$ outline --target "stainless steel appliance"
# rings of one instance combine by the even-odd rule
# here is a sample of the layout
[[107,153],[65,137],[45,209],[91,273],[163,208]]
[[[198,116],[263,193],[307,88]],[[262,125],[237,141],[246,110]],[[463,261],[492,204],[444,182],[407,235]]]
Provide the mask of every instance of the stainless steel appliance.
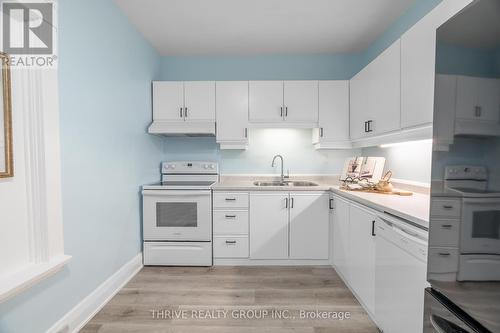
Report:
[[437,30],[436,75],[434,118],[434,139],[432,164],[431,215],[430,220],[427,277],[431,287],[425,291],[424,332],[500,333],[500,94],[500,0],[476,0]]
[[197,266],[212,266],[212,196],[211,185],[218,181],[218,164],[213,162],[185,161],[177,161],[173,162],[163,162],[161,169],[161,183],[143,186],[143,215],[144,265],[174,265]]

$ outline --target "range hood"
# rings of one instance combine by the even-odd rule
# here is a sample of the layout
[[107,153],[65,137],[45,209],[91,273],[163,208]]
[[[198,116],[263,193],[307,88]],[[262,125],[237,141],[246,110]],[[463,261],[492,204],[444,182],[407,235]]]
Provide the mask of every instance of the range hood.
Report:
[[188,121],[177,122],[167,121],[155,121],[148,127],[148,133],[161,135],[168,136],[183,136],[196,137],[211,136],[215,136],[216,132],[216,127],[215,122],[211,121],[198,122]]

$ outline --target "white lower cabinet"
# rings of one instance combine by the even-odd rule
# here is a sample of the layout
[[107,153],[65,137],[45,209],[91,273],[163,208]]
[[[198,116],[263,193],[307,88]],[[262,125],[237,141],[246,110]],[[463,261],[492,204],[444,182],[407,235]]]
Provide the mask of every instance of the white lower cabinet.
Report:
[[349,279],[348,265],[349,261],[348,255],[349,253],[349,217],[350,205],[348,201],[337,196],[333,196],[332,200],[333,214],[333,262],[338,272],[342,275],[345,280]]
[[[426,269],[427,249],[426,232],[393,217],[389,218],[390,222],[382,222],[387,218],[387,214],[380,213],[346,199],[333,195],[333,263],[337,271],[344,281],[348,285],[370,316],[384,333],[415,332],[421,332],[424,290],[427,285],[426,278]],[[402,244],[396,245],[386,239],[392,239]],[[393,227],[399,223],[399,228]],[[397,230],[410,230],[406,232]],[[433,255],[432,249],[429,255]]]
[[221,259],[236,258],[240,259],[249,257],[249,238],[248,234],[249,228],[248,193],[234,192],[215,192],[213,195],[213,251],[215,259]]
[[329,247],[329,193],[293,192],[256,192],[250,194],[250,259],[328,259]]
[[355,205],[351,205],[349,213],[350,217],[349,230],[349,245],[348,266],[350,286],[364,304],[370,313],[374,315],[375,309],[375,238],[373,230],[376,218],[376,216],[370,211]]
[[289,194],[285,192],[268,192],[264,193],[250,193],[250,259],[288,259],[288,208]]
[[290,251],[289,255],[291,259],[328,259],[329,247],[329,194],[290,193],[290,234],[289,238],[290,244]]

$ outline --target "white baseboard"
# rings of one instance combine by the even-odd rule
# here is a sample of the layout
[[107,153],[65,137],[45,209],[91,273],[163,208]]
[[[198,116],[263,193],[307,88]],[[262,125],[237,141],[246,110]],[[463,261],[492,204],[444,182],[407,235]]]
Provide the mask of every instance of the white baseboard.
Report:
[[246,258],[242,259],[230,258],[219,258],[214,260],[214,266],[319,266],[330,265],[330,260],[327,259],[323,260],[315,260],[281,259],[272,260],[268,259],[250,259]]
[[101,310],[108,301],[131,279],[142,269],[142,253],[139,253],[112,275],[65,315],[50,328],[46,333],[76,333],[83,328],[90,319]]

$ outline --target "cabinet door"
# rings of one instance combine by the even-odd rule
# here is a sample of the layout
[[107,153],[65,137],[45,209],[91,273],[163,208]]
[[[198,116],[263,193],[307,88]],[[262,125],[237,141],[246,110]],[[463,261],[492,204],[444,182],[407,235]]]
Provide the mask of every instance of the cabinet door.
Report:
[[184,103],[184,99],[183,82],[173,81],[153,81],[153,116],[154,120],[165,121],[184,121],[183,111]]
[[475,112],[476,101],[477,91],[477,78],[471,77],[461,76],[457,76],[457,85],[456,108],[456,117],[464,119],[476,119]]
[[475,114],[478,119],[483,120],[498,122],[500,114],[500,80],[496,79],[488,78],[477,78],[477,99],[476,103],[480,108],[479,113]]
[[333,251],[333,262],[336,269],[343,277],[344,279],[348,281],[350,276],[348,269],[349,257],[349,243],[350,239],[349,234],[349,213],[350,207],[349,202],[339,197],[334,196],[333,199]]
[[373,91],[369,94],[370,98],[370,105],[373,115],[372,123],[370,124],[371,134],[378,135],[400,129],[401,105],[401,64],[400,40],[398,40],[387,49],[368,66],[373,66],[373,84],[369,88]]
[[289,197],[288,193],[278,192],[271,192],[267,193],[251,193],[250,196],[250,259],[284,259],[288,258],[288,223],[289,217],[288,210]]
[[283,81],[249,81],[249,120],[256,122],[274,122],[283,120]]
[[290,235],[289,239],[290,249],[290,259],[328,259],[329,245],[329,193],[316,194],[291,192],[290,195]]
[[373,118],[373,114],[371,111],[370,102],[371,98],[370,95],[372,92],[371,86],[373,85],[372,71],[372,67],[366,67],[350,80],[350,139],[359,139],[368,135],[366,131],[366,121]]
[[371,212],[355,205],[350,205],[350,211],[349,234],[349,261],[348,265],[349,275],[349,283],[351,287],[370,312],[374,314],[375,292],[375,238],[372,234],[372,229],[374,225],[375,217]]
[[326,143],[345,142],[349,141],[349,81],[319,81],[318,105],[319,113],[319,128],[314,130],[313,143],[323,142]]
[[435,15],[430,15],[425,17],[408,30],[401,38],[401,127],[405,128],[428,124],[433,121],[434,91],[436,47],[436,30]]
[[[350,124],[350,134],[352,139],[358,139],[369,136],[378,135],[400,129],[401,109],[400,101],[401,93],[401,70],[400,66],[401,60],[400,48],[401,44],[400,39],[394,43],[350,80],[350,101],[351,105]],[[367,130],[365,122],[369,122],[369,132]]]
[[216,136],[217,142],[247,142],[248,112],[248,81],[225,81],[216,83],[216,112],[217,132]]
[[435,92],[435,109],[436,111],[434,115],[433,132],[435,143],[435,148],[439,146],[452,144],[454,140],[454,125],[455,111],[456,89],[456,84],[457,80],[456,76],[438,74],[440,75],[436,75]]
[[185,115],[186,121],[215,121],[215,81],[186,81],[184,84],[184,90],[186,113]]
[[318,123],[318,81],[284,81],[284,106],[285,110],[284,115],[285,121],[290,122],[313,123]]

